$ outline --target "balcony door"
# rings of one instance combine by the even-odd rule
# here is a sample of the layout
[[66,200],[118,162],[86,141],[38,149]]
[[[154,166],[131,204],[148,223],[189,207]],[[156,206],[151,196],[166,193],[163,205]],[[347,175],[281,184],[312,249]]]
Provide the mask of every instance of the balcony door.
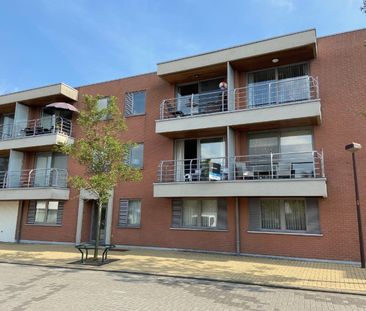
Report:
[[180,139],[175,141],[175,181],[183,181],[188,178],[193,179],[208,177],[208,163],[211,162],[216,163],[219,167],[223,169],[226,163],[225,157],[226,153],[226,145],[223,137],[217,137],[213,138],[191,139]]
[[66,172],[67,166],[67,156],[63,154],[59,153],[44,152],[40,152],[36,154],[35,168],[34,175],[34,186],[39,187],[56,186],[60,186],[65,187],[67,182],[67,176]]
[[5,187],[6,183],[6,172],[8,171],[8,167],[9,159],[8,157],[0,157],[0,188],[1,188]]
[[310,99],[310,87],[308,75],[308,63],[299,64],[289,65],[248,73],[248,107],[255,107],[265,105],[285,103],[288,102],[305,100]]
[[263,177],[271,175],[273,168],[278,176],[298,177],[312,177],[314,173],[314,165],[312,152],[313,150],[313,138],[311,129],[287,129],[278,131],[255,133],[249,135],[249,156],[248,164],[252,170]]
[[12,113],[10,114],[5,114],[0,116],[0,138],[3,139],[8,139],[12,137],[12,134],[14,122],[14,114]]
[[40,152],[36,154],[35,167],[35,169],[33,174],[34,178],[34,186],[37,187],[45,187],[49,186],[50,182],[50,171],[52,164],[52,153],[50,152]]
[[226,78],[224,77],[217,78],[201,81],[178,85],[177,90],[177,110],[181,111],[185,115],[206,113],[218,111],[222,111],[222,100],[223,98],[220,92],[216,93],[218,91],[220,91],[219,84]]

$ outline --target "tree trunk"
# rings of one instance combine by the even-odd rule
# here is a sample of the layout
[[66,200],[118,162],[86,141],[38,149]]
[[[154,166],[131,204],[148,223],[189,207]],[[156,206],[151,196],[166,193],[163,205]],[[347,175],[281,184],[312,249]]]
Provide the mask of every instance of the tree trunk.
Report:
[[100,234],[101,220],[101,216],[102,204],[100,200],[98,200],[97,220],[96,236],[95,241],[94,257],[93,258],[94,260],[98,260],[98,249],[100,242]]

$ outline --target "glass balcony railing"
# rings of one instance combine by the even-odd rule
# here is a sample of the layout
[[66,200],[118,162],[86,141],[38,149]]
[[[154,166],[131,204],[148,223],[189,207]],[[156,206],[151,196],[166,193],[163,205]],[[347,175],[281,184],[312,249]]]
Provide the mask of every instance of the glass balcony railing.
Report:
[[46,187],[65,188],[67,187],[68,173],[66,169],[52,168],[48,169],[34,169],[18,171],[0,171],[0,189],[11,188],[35,188],[39,187],[44,188]]
[[269,180],[316,178],[324,178],[323,155],[315,150],[308,152],[274,153],[259,155],[251,155],[202,159],[202,158],[178,160],[169,160],[161,161],[158,168],[158,182],[162,183],[177,182],[226,181]]
[[223,90],[205,93],[195,94],[165,100],[161,103],[160,112],[160,120],[176,118],[189,117],[199,115],[213,113],[219,113],[231,110],[243,110],[268,107],[269,106],[292,103],[303,102],[320,98],[319,97],[318,83],[317,79],[310,76],[299,77],[274,81],[269,81],[249,84],[248,86],[231,90]]
[[67,136],[71,136],[72,132],[72,123],[70,120],[60,117],[49,117],[51,118],[46,118],[15,122],[11,124],[6,124],[0,125],[0,140],[8,140],[27,137],[32,137],[41,135],[58,134],[66,135]]

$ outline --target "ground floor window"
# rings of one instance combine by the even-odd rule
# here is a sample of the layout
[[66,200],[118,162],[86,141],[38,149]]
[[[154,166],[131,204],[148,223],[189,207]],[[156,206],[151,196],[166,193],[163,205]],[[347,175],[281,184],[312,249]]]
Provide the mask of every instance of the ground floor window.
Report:
[[302,231],[306,231],[305,200],[292,200],[294,199],[286,200],[266,199],[260,201],[261,209],[261,228],[271,230],[287,230]]
[[62,224],[63,213],[64,201],[49,201],[39,200],[37,201],[30,201],[28,211],[28,224]]
[[120,201],[119,220],[118,225],[122,227],[138,227],[140,226],[141,216],[141,200],[137,199],[121,199]]
[[279,231],[300,232],[320,233],[319,211],[318,206],[318,200],[311,198],[292,198],[288,199],[270,198],[251,198],[249,201],[249,230]]
[[172,204],[173,216],[172,223],[172,227],[176,227],[202,229],[227,229],[226,219],[227,217],[226,206],[226,200],[213,198],[203,199],[192,199],[173,199]]

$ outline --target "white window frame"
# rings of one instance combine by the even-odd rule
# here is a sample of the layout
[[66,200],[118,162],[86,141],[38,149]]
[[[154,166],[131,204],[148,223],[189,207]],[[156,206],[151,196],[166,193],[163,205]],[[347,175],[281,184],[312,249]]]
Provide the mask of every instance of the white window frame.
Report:
[[[55,200],[36,200],[35,203],[35,209],[34,224],[42,224],[53,225],[57,225],[57,216],[59,209],[59,201]],[[57,202],[56,217],[55,222],[48,222],[47,219],[48,221],[49,206],[50,202]],[[45,214],[44,221],[40,222],[41,221],[36,221],[37,217],[37,212],[39,209],[37,208],[38,204],[38,202],[45,202]]]

